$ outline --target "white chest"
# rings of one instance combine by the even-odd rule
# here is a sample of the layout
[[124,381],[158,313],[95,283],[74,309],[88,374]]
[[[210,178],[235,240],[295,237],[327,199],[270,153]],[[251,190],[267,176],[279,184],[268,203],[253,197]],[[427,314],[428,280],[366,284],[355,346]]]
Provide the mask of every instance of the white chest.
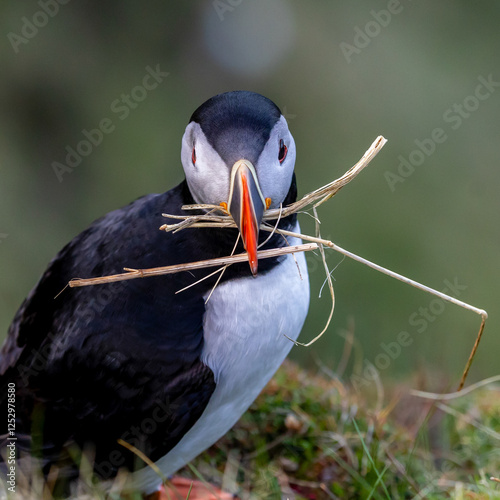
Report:
[[[156,463],[167,477],[211,445],[231,428],[254,400],[281,364],[293,345],[284,335],[296,340],[303,325],[309,306],[309,284],[306,261],[303,252],[294,256],[288,255],[283,262],[267,274],[226,282],[218,286],[207,304],[204,320],[204,347],[201,358],[214,372],[217,386],[202,416],[174,448]],[[155,480],[155,473],[149,468],[138,472],[136,485],[143,488]],[[300,240],[288,239],[291,245],[299,244]]]
[[309,302],[309,284],[304,254],[296,254],[295,259],[290,255],[278,266],[267,274],[224,283],[214,294],[207,305],[204,323],[204,334],[205,344],[201,358],[213,371],[216,379],[218,392],[223,392],[224,398],[234,402],[241,398],[249,399],[250,404],[279,366],[294,344],[285,335],[293,339],[298,337],[307,313]]

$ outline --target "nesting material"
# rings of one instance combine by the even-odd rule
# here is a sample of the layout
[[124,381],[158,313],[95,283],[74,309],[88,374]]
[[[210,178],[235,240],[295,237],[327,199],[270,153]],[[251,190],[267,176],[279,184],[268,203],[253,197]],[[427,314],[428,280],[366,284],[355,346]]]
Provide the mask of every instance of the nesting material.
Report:
[[[322,336],[329,326],[334,311],[335,299],[331,276],[325,258],[324,247],[330,248],[387,275],[481,315],[482,319],[478,335],[460,381],[459,390],[462,389],[483,332],[487,315],[486,311],[472,306],[369,261],[340,247],[331,241],[322,239],[319,230],[320,222],[316,212],[316,208],[332,197],[343,187],[350,182],[366,167],[388,141],[382,136],[378,136],[358,162],[339,178],[320,188],[315,190],[288,206],[265,211],[260,230],[285,236],[293,236],[309,242],[305,244],[258,251],[258,258],[262,259],[304,251],[319,250],[325,269],[326,279],[332,300],[331,310],[325,327],[314,339],[307,343],[293,342],[298,345],[309,346]],[[82,279],[73,279],[67,284],[71,287],[79,287],[174,273],[183,271],[220,266],[218,270],[206,277],[221,272],[220,277],[229,264],[247,261],[247,254],[242,254],[178,265],[144,269],[124,268],[124,273],[101,277]],[[195,204],[183,206],[182,209],[188,212],[194,210],[204,210],[203,214],[183,215],[161,214],[166,217],[180,221],[173,224],[164,224],[159,229],[168,232],[175,232],[191,228],[235,228],[236,225],[224,206]],[[307,208],[312,209],[316,223],[316,235],[312,236],[278,229],[276,223],[273,227],[268,221],[275,221],[292,214],[304,211]]]
[[[359,161],[340,178],[306,195],[301,199],[290,205],[279,209],[267,210],[264,214],[261,230],[272,232],[278,232],[284,236],[297,234],[287,231],[281,231],[265,223],[265,221],[278,219],[300,211],[309,205],[316,207],[333,196],[344,186],[357,176],[370,162],[387,142],[385,138],[379,136]],[[143,269],[124,268],[124,273],[94,278],[74,278],[67,284],[71,287],[77,287],[101,284],[173,273],[217,266],[224,266],[247,260],[246,254],[241,254],[172,266]],[[198,215],[177,215],[163,214],[164,217],[181,220],[179,223],[169,225],[165,224],[161,226],[160,230],[176,232],[188,228],[211,227],[220,227],[235,228],[236,224],[223,207],[218,205],[186,205],[181,208],[186,211],[204,209],[205,213]],[[279,256],[284,254],[305,251],[316,250],[325,240],[298,234],[296,235],[314,243],[259,251],[258,255],[259,259]]]

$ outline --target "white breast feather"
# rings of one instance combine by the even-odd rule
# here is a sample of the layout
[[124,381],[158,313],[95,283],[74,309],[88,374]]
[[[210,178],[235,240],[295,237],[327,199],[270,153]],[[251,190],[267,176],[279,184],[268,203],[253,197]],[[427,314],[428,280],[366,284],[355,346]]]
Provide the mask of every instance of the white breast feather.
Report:
[[[225,434],[248,408],[281,364],[293,345],[284,335],[296,340],[303,325],[309,305],[309,284],[306,261],[303,252],[294,256],[288,255],[281,263],[268,273],[226,282],[218,286],[207,304],[204,320],[204,347],[201,358],[214,372],[217,386],[202,416],[171,451],[156,463],[167,477],[183,466]],[[155,472],[149,467],[133,474],[135,487],[142,488],[147,494],[156,491],[159,479]],[[290,245],[300,244],[300,240],[289,238]],[[298,223],[294,231],[300,231]]]

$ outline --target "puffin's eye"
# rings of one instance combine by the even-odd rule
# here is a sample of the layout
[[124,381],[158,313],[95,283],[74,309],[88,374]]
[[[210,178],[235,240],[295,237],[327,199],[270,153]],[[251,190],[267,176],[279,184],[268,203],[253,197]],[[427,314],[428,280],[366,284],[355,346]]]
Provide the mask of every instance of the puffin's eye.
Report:
[[192,153],[192,162],[194,166],[196,162],[196,153],[195,148],[193,148]]
[[278,159],[279,159],[280,165],[284,161],[287,155],[287,152],[288,150],[285,144],[284,143],[283,139],[280,139],[280,147]]

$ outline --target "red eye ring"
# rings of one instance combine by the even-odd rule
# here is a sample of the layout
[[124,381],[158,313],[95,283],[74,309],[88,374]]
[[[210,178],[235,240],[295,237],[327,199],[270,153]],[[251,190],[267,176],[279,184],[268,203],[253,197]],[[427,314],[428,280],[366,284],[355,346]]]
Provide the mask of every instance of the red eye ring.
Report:
[[194,147],[193,146],[192,155],[192,162],[194,166],[196,162],[196,152]]
[[287,155],[288,149],[286,145],[284,143],[283,139],[280,139],[280,148],[278,158],[280,164],[282,164],[285,159]]

